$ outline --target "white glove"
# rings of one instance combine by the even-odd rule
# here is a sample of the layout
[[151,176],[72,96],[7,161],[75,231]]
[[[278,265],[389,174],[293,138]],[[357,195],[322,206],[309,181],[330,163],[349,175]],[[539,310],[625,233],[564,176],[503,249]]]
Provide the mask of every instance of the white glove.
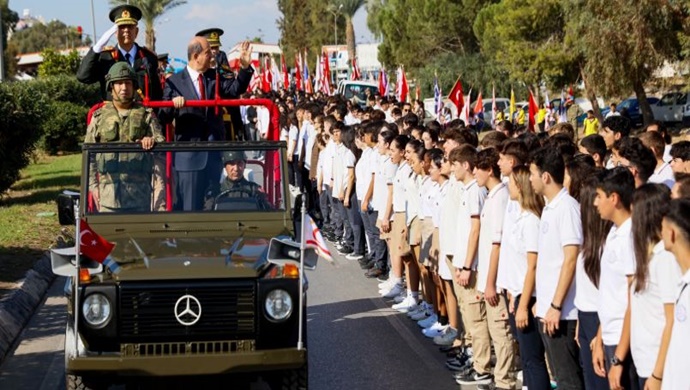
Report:
[[106,31],[94,45],[92,48],[95,53],[99,53],[101,52],[103,48],[108,42],[113,35],[117,32],[118,28],[118,26],[114,24],[110,29]]

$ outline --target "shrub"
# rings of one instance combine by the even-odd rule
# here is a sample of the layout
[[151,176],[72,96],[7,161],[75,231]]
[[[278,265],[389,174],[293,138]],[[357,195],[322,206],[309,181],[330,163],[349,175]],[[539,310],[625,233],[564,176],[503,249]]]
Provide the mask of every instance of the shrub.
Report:
[[46,152],[50,154],[55,154],[59,151],[75,151],[79,150],[79,143],[83,141],[86,131],[86,118],[89,108],[82,105],[64,101],[51,101],[48,106],[48,119],[43,123],[42,130],[42,137],[38,146]]
[[36,141],[41,137],[41,127],[46,116],[47,98],[34,83],[0,83],[0,193],[4,193],[19,178],[20,170],[28,165],[31,154],[34,149]]

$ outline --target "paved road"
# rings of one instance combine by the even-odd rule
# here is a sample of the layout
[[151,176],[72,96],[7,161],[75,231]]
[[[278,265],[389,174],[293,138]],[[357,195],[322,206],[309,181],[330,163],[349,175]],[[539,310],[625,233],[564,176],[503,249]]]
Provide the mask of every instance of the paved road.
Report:
[[[365,279],[357,263],[339,257],[335,267],[322,260],[317,270],[308,274],[310,284],[308,318],[308,339],[310,366],[310,385],[312,389],[322,390],[356,389],[360,390],[377,389],[459,389],[443,365],[445,358],[419,331],[417,326],[404,315],[393,311],[377,294],[377,281]],[[60,295],[65,280],[59,278],[48,292],[46,300],[29,323],[16,350],[0,367],[0,389],[31,389],[44,390],[64,389],[64,366],[63,347],[65,300]]]

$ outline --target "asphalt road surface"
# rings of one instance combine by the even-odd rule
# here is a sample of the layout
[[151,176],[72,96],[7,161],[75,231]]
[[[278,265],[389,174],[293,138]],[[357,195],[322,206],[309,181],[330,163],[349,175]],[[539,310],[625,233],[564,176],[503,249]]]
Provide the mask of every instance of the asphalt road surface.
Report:
[[[424,389],[458,389],[450,373],[444,366],[445,357],[420,331],[416,324],[405,316],[390,309],[390,305],[377,295],[377,281],[365,278],[356,261],[349,261],[336,254],[336,267],[321,259],[317,270],[308,272],[310,287],[308,295],[308,335],[310,387],[315,390]],[[44,303],[37,311],[24,331],[15,351],[0,365],[0,390],[27,389],[45,390],[64,389],[64,347],[65,299],[61,296],[65,279],[59,278],[49,290]],[[262,388],[261,382],[250,387]],[[222,388],[233,388],[230,384]]]

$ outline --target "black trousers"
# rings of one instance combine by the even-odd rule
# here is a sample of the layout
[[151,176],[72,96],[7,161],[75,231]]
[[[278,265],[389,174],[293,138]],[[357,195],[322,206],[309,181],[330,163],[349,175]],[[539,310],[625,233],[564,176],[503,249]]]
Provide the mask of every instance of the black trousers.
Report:
[[546,349],[547,356],[558,385],[558,390],[580,390],[584,389],[582,369],[580,365],[579,348],[575,340],[576,320],[561,320],[559,324],[559,328],[554,335],[550,336],[544,332],[544,327],[538,319],[538,328]]

